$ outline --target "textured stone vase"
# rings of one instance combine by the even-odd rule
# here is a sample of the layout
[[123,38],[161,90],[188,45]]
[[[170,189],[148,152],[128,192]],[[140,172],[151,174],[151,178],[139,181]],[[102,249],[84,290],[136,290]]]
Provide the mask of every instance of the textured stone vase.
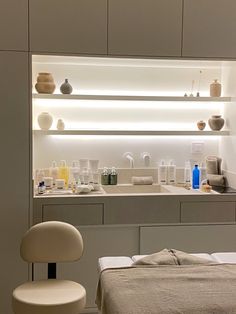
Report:
[[65,79],[65,82],[60,86],[60,90],[62,94],[71,94],[73,90],[72,86],[69,84],[68,79]]
[[51,115],[47,112],[42,112],[38,117],[38,121],[39,127],[43,130],[49,130],[52,125],[53,119]]
[[39,73],[37,78],[37,82],[35,85],[36,91],[39,93],[52,94],[55,90],[55,85],[54,80],[51,73],[44,72],[40,72],[42,73]]
[[208,121],[209,127],[210,125],[211,130],[216,131],[218,131],[222,129],[224,125],[224,119],[220,116],[222,115],[212,115],[212,116]]
[[220,97],[221,95],[221,85],[218,81],[216,78],[212,84],[210,84],[210,96],[213,97]]

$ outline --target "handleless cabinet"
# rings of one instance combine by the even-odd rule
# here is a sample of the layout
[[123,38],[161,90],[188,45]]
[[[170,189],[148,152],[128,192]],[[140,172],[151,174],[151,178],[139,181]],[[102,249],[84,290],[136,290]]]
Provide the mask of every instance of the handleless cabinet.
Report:
[[221,58],[236,58],[236,39],[235,35],[236,31],[236,0],[184,0],[183,29],[183,57],[204,57],[208,58],[212,57]]
[[117,55],[150,56],[181,56],[182,17],[182,0],[109,0],[108,12],[108,54],[113,55]]
[[28,51],[28,0],[1,0],[0,3],[0,50]]
[[62,53],[101,54],[107,54],[107,0],[69,0],[65,1],[59,0],[30,0],[30,51],[35,52]]
[[30,180],[30,111],[28,91],[28,54],[24,52],[10,52],[2,51],[0,54],[0,64],[1,74],[0,78],[1,94],[1,109],[0,122],[1,130],[0,134],[1,150],[1,175],[4,180],[1,180],[0,227],[1,232],[0,243],[1,256],[0,263],[0,313],[8,314],[12,314],[11,297],[13,289],[20,284],[28,279],[28,265],[20,257],[20,242],[23,235],[28,228],[29,218]]

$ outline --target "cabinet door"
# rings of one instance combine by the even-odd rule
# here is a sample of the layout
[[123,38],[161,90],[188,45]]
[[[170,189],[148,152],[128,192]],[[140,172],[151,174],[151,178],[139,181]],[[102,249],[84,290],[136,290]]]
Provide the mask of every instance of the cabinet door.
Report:
[[11,314],[12,312],[11,300],[12,290],[20,284],[28,279],[28,265],[20,258],[20,242],[23,235],[28,228],[29,216],[30,180],[30,162],[29,158],[30,154],[30,110],[28,90],[28,54],[23,52],[0,52],[0,64],[1,74],[0,78],[1,94],[0,134],[1,150],[1,175],[2,179],[0,184],[1,190],[0,221],[0,245],[1,259],[0,263],[1,267],[0,272],[0,313]]
[[135,197],[129,196],[131,197],[113,197],[109,198],[105,201],[104,208],[104,224],[133,224],[156,223],[176,223],[180,222],[180,204],[178,198],[174,196],[170,197],[166,197],[144,196]]
[[28,0],[1,0],[0,3],[0,50],[17,50],[28,51]]
[[236,0],[184,0],[184,7],[183,30],[183,57],[220,57],[225,58],[229,57],[236,58],[236,39],[235,35],[236,31]]
[[62,221],[75,225],[75,226],[86,225],[103,224],[103,204],[81,204],[73,205],[71,204],[67,205],[63,204],[53,205],[43,205],[43,221],[55,220]]
[[235,222],[235,202],[221,202],[181,202],[181,222],[185,223],[192,222],[196,223],[203,222]]
[[112,55],[125,55],[148,56],[181,56],[182,18],[182,0],[109,0],[108,41],[108,53]]
[[173,248],[191,253],[208,253],[219,252],[236,251],[236,245],[235,239],[236,235],[236,225],[175,225],[171,226],[145,227],[140,227],[140,254],[149,254],[160,251],[165,248]]
[[74,53],[105,54],[107,53],[107,0],[69,0],[65,1],[59,0],[30,0],[30,45],[31,51],[36,52]]

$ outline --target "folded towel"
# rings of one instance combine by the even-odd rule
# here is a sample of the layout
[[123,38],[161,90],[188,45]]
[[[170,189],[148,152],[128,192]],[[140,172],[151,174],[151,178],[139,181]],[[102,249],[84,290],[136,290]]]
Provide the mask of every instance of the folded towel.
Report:
[[131,178],[132,184],[137,185],[152,185],[153,183],[153,178],[152,176],[140,177],[133,176],[133,177]]
[[225,186],[225,179],[223,175],[211,174],[207,174],[207,180],[209,184],[209,185],[213,186],[211,185],[216,186]]
[[209,174],[218,175],[218,166],[217,159],[206,159],[206,163],[207,173]]
[[173,249],[163,249],[162,251],[149,255],[148,255],[141,259],[140,259],[132,264],[135,265],[184,265],[203,264],[207,264],[212,263],[212,262],[206,259],[191,255],[187,253]]
[[221,171],[221,167],[222,159],[220,157],[214,156],[208,156],[206,159],[206,163],[207,173],[210,174],[219,174],[223,173]]

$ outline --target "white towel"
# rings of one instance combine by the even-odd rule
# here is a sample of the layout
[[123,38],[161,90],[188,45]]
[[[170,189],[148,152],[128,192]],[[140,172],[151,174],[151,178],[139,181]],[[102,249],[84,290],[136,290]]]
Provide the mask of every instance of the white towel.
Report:
[[153,183],[153,177],[151,176],[143,176],[139,177],[133,176],[131,179],[133,185],[152,185]]

